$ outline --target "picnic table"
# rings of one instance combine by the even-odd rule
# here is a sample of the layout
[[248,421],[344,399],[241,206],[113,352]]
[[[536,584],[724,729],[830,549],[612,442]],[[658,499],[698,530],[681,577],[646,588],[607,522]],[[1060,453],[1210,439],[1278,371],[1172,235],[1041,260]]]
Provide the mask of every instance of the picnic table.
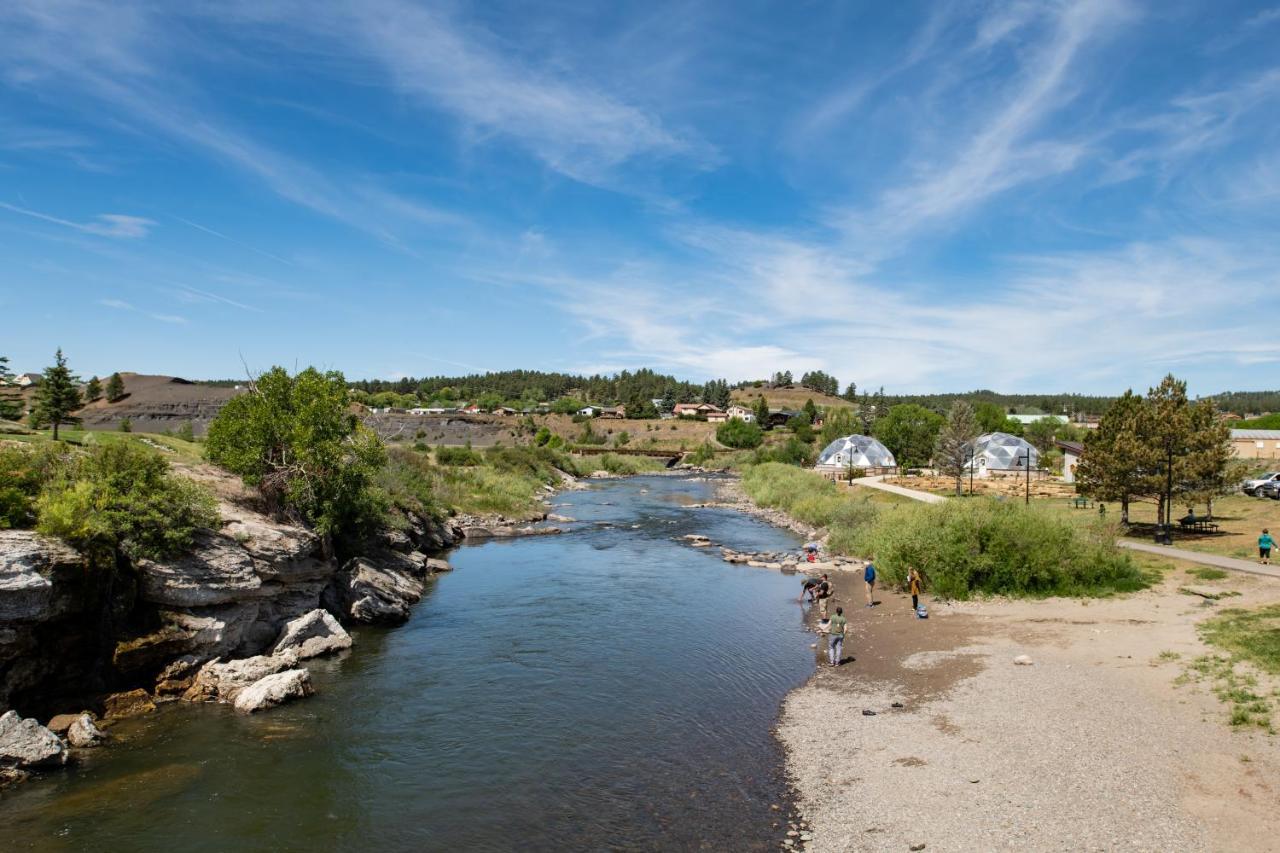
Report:
[[1092,500],[1085,496],[1079,496],[1069,499],[1074,509],[1092,507]]
[[1219,525],[1208,520],[1189,516],[1178,520],[1181,529],[1207,533],[1219,533],[1220,529]]

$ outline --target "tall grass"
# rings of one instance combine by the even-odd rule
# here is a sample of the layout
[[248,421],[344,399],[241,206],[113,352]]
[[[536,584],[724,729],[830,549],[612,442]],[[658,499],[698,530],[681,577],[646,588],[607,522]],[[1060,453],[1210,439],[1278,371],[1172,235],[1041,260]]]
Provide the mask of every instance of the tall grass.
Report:
[[933,504],[882,505],[844,491],[834,483],[815,474],[776,462],[746,468],[742,481],[745,492],[759,505],[780,509],[801,522],[828,530],[828,551],[874,558],[882,577],[887,583],[901,585],[910,566],[919,567],[933,593],[962,600],[979,593],[1030,597],[1057,595],[1103,595],[1145,588],[1153,580],[1114,544],[1116,529],[1103,523],[1085,529],[1049,512],[1012,503],[980,498]]
[[580,469],[603,470],[616,475],[635,475],[660,471],[665,469],[664,461],[654,457],[627,455],[609,453],[598,456],[578,458],[577,465]]

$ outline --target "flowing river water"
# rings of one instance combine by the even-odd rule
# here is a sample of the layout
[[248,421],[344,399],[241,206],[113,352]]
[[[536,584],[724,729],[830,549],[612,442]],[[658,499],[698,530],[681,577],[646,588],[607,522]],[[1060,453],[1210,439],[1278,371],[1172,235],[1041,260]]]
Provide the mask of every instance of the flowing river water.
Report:
[[317,696],[250,718],[222,706],[167,705],[159,713],[116,726],[120,742],[90,755],[75,768],[20,787],[0,798],[3,849],[172,851],[277,850],[727,850],[776,849],[786,825],[783,755],[771,732],[781,700],[813,672],[812,637],[803,631],[796,577],[724,563],[716,550],[694,550],[677,537],[698,532],[740,550],[785,550],[799,545],[794,536],[730,510],[690,507],[712,499],[713,483],[678,477],[645,477],[607,482],[557,496],[558,512],[576,518],[565,535],[498,541],[460,548],[450,557],[456,571],[440,577],[406,625],[392,630],[360,629],[350,654],[310,663]]

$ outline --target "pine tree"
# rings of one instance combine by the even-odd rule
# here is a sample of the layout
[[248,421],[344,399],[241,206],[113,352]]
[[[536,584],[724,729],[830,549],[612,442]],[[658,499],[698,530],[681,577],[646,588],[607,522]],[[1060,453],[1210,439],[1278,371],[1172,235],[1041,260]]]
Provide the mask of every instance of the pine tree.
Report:
[[844,393],[843,398],[852,403],[857,403],[857,386],[855,382],[850,382]]
[[979,426],[972,406],[967,401],[957,400],[952,403],[947,420],[939,433],[935,443],[934,462],[939,471],[945,475],[954,477],[957,497],[962,494],[963,474],[972,463],[974,442],[979,434]]
[[123,397],[125,393],[123,380],[118,372],[114,372],[109,378],[106,388],[106,398],[109,403],[114,403],[118,401]]
[[765,397],[762,393],[755,404],[754,411],[754,416],[757,423],[763,428],[767,428],[769,423],[770,408]]
[[21,417],[21,393],[15,382],[15,375],[10,371],[8,358],[0,355],[0,418],[16,420]]
[[1152,481],[1153,460],[1139,433],[1139,423],[1144,413],[1144,400],[1128,389],[1124,395],[1117,399],[1100,419],[1098,426],[1084,438],[1084,452],[1076,471],[1077,491],[1098,500],[1119,502],[1121,506],[1121,521],[1127,525],[1131,500],[1136,496],[1150,493],[1155,487]]
[[803,415],[811,425],[816,422],[818,415],[818,410],[812,398],[808,398],[802,408]]
[[60,347],[56,353],[54,365],[45,369],[42,382],[37,386],[36,401],[36,411],[39,421],[51,424],[55,442],[59,437],[59,425],[64,424],[73,424],[79,421],[70,414],[81,406],[81,398],[79,388],[79,380],[69,369]]
[[92,376],[87,384],[85,391],[85,398],[86,402],[93,402],[101,398],[103,394],[102,386],[97,376]]

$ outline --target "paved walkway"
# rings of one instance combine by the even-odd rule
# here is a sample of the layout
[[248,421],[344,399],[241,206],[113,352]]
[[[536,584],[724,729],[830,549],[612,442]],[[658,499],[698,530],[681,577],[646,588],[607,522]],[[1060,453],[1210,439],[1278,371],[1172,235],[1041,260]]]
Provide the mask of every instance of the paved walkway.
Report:
[[882,475],[860,478],[851,481],[856,485],[868,487],[895,494],[926,503],[942,503],[947,499],[943,496],[886,483],[882,481]]
[[[1280,579],[1280,566],[1274,565],[1264,566],[1252,561],[1179,548],[1145,543],[1121,538],[1116,542],[1120,547],[1219,568]],[[881,476],[854,479],[854,484],[886,491],[926,503],[941,503],[947,499],[943,496],[881,482]]]
[[1174,547],[1151,544],[1124,539],[1116,541],[1120,547],[1219,568],[1276,578],[1280,578],[1280,566],[1272,565],[1264,566],[1252,561]]

